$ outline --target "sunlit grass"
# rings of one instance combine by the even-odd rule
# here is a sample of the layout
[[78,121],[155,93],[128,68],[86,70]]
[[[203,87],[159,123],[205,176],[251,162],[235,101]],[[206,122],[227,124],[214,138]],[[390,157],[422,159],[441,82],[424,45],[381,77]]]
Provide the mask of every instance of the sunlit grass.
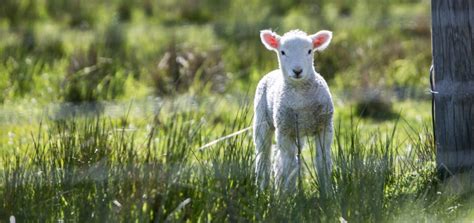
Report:
[[[354,222],[400,220],[408,216],[420,220],[440,219],[451,220],[461,218],[467,214],[465,207],[471,204],[469,200],[464,203],[459,194],[449,194],[441,187],[436,179],[434,161],[434,148],[430,131],[419,126],[408,127],[400,119],[388,131],[367,128],[354,116],[339,121],[333,146],[334,173],[332,177],[333,187],[329,193],[321,194],[320,183],[312,165],[311,142],[305,150],[304,178],[302,187],[295,193],[284,197],[277,196],[273,188],[260,192],[254,184],[254,150],[250,132],[246,132],[202,150],[197,149],[208,142],[249,126],[252,115],[248,105],[244,105],[219,122],[226,124],[217,124],[210,121],[218,114],[207,113],[202,109],[177,111],[162,117],[147,114],[139,119],[124,109],[124,114],[113,118],[105,116],[78,117],[55,121],[45,120],[33,130],[27,143],[6,144],[1,147],[12,152],[1,154],[2,171],[0,189],[2,199],[0,216],[15,216],[17,220],[32,219],[50,220],[64,219],[82,221],[89,219],[116,221],[133,218],[144,222],[154,219],[166,220],[241,221],[334,221],[341,218]],[[411,129],[410,138],[401,138],[397,135]],[[41,212],[34,212],[39,207],[43,207]],[[405,150],[411,146],[411,153]]]

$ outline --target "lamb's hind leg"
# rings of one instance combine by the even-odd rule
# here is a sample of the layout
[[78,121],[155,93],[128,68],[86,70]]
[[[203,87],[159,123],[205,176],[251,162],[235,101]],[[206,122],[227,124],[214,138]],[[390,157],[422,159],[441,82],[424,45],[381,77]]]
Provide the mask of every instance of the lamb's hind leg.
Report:
[[256,167],[255,165],[256,181],[257,185],[262,189],[266,188],[270,179],[271,173],[271,148],[273,131],[266,121],[261,119],[257,113],[256,117],[253,128],[254,128],[254,141],[256,148]]
[[319,181],[322,188],[327,191],[331,185],[330,178],[332,171],[331,147],[333,139],[333,124],[331,119],[326,126],[315,136],[316,156],[316,167],[318,174]]

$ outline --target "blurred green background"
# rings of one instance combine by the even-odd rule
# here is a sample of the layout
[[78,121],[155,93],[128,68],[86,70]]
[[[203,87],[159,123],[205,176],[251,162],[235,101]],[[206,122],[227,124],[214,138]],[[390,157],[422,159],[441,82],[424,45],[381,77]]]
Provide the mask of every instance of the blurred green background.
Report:
[[100,0],[96,1],[74,0],[3,0],[0,14],[0,103],[9,103],[19,100],[34,100],[40,103],[55,102],[77,102],[138,98],[149,96],[171,97],[181,94],[205,95],[252,94],[259,79],[266,73],[277,67],[276,56],[263,47],[259,39],[259,30],[270,28],[281,34],[292,29],[300,29],[312,34],[322,29],[333,30],[334,38],[329,48],[315,58],[316,68],[328,81],[333,92],[341,97],[365,103],[368,95],[375,101],[389,103],[393,100],[418,99],[427,98],[428,70],[431,62],[429,0],[362,0],[358,1],[342,0],[302,0],[294,1],[282,0],[272,1],[242,0],[228,1],[206,0],[166,0],[154,1]]

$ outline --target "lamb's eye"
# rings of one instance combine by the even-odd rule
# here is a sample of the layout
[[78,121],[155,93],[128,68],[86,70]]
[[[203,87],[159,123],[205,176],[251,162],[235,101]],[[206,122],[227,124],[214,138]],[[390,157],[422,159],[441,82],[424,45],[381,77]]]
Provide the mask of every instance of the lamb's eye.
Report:
[[308,50],[308,54],[311,54],[312,50],[310,50],[312,49]]
[[285,51],[281,51],[281,54],[284,55],[285,55]]

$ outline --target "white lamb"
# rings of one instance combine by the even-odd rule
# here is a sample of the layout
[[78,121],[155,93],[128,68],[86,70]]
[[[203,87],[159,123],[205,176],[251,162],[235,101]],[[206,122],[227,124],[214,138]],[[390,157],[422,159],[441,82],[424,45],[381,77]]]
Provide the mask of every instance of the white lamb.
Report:
[[299,167],[297,157],[297,142],[303,142],[303,137],[308,136],[314,137],[317,150],[315,163],[320,179],[327,179],[331,171],[332,165],[330,149],[333,137],[333,114],[334,108],[330,92],[327,84],[323,77],[315,71],[313,63],[314,52],[324,50],[329,44],[332,38],[332,32],[323,30],[313,35],[309,35],[299,30],[290,31],[281,36],[269,30],[262,30],[260,34],[261,40],[266,48],[278,53],[279,69],[270,72],[261,79],[258,85],[254,101],[254,109],[255,115],[253,127],[254,131],[254,141],[256,148],[256,169],[257,183],[262,189],[266,187],[271,176],[272,144],[272,137],[275,132],[276,146],[273,167],[275,186],[282,189],[294,188]]

